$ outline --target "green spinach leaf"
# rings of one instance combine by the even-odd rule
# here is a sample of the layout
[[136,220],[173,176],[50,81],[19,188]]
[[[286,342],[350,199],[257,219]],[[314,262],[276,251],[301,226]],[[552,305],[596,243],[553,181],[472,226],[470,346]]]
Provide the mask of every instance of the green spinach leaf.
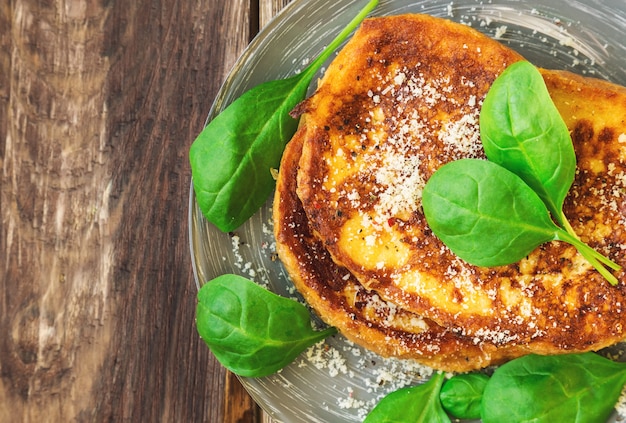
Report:
[[296,130],[297,121],[288,114],[305,96],[313,76],[334,51],[377,4],[379,0],[370,0],[366,6],[305,70],[291,78],[266,82],[248,91],[232,103],[208,124],[195,140],[190,149],[190,160],[194,190],[199,207],[206,218],[224,232],[232,231],[249,219],[266,201],[275,185],[270,169],[278,168],[284,147]]
[[367,416],[363,423],[451,423],[450,419],[442,408],[439,396],[440,391],[445,378],[444,373],[435,373],[429,381],[424,384],[397,390],[385,396]]
[[306,307],[296,301],[279,296],[240,276],[228,274],[216,278],[203,285],[198,294],[198,303],[196,312],[198,333],[222,365],[236,374],[247,377],[260,377],[274,373],[293,361],[300,353],[313,344],[335,333],[337,329],[331,328],[316,332],[311,326],[310,314]]
[[573,182],[576,169],[576,158],[569,131],[558,110],[552,101],[548,90],[538,69],[526,61],[520,61],[509,66],[493,83],[483,103],[480,114],[480,132],[485,154],[489,160],[506,168],[519,176],[540,196],[555,219],[563,227],[566,220],[562,212],[563,202]]
[[607,421],[626,383],[626,363],[620,363],[609,360],[594,353],[586,353],[556,356],[545,356],[531,355],[519,358],[503,365],[497,369],[485,387],[482,403],[482,418],[484,423],[499,423],[507,421],[519,423],[551,423],[555,422],[602,423]]
[[489,378],[486,374],[482,373],[457,374],[446,381],[443,386],[440,393],[440,399],[443,407],[447,412],[456,417],[462,419],[479,419],[481,411],[481,403],[484,390]]
[[[564,201],[574,179],[576,168],[576,158],[569,130],[552,100],[539,70],[527,61],[520,61],[509,66],[493,83],[482,105],[480,117],[480,133],[485,152],[489,160],[502,166],[519,176],[539,195],[555,220],[571,237],[578,238],[562,210]],[[618,270],[620,266],[593,249],[583,247],[582,254],[589,261],[604,275],[611,274],[603,266]],[[609,276],[611,284],[615,278]]]
[[434,234],[458,256],[473,265],[490,267],[509,264],[519,261],[541,244],[553,240],[558,240],[570,243],[613,285],[617,285],[617,278],[598,262],[593,249],[551,221],[549,212],[542,200],[521,178],[499,165],[489,161],[476,159],[462,159],[445,164],[432,175],[423,189],[422,202],[425,217]]
[[520,260],[542,243],[556,239],[558,227],[553,223],[545,206],[537,194],[516,175],[496,164],[485,160],[471,159],[462,159],[444,165],[433,174],[423,190],[422,200],[424,213],[431,229],[456,255],[472,264],[480,266],[498,266],[512,263]]

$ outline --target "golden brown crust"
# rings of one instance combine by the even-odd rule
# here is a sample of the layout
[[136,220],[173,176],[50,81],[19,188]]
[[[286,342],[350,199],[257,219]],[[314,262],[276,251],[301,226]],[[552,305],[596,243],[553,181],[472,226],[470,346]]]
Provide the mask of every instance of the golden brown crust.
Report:
[[[479,105],[494,78],[509,64],[522,57],[466,26],[419,14],[368,19],[328,69],[315,95],[300,106],[305,122],[300,134],[304,141],[297,177],[297,192],[313,230],[336,262],[349,270],[363,286],[407,310],[434,321],[449,330],[469,338],[486,349],[522,346],[533,352],[547,354],[600,349],[624,338],[626,279],[623,270],[617,273],[620,285],[612,288],[572,247],[561,243],[547,243],[519,263],[498,268],[473,267],[454,256],[430,231],[420,210],[421,187],[432,173],[444,163],[463,157],[482,157],[478,133]],[[546,70],[542,72],[556,104],[571,129],[580,168],[564,209],[575,230],[584,240],[624,266],[623,252],[626,247],[626,122],[626,90],[601,81]]]

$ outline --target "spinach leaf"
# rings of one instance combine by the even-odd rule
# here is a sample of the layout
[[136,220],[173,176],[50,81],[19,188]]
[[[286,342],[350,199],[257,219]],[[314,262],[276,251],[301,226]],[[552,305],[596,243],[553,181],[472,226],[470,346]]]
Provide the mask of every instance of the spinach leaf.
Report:
[[481,403],[484,389],[490,377],[483,373],[469,373],[467,374],[459,374],[454,376],[446,381],[443,386],[440,393],[440,398],[443,408],[449,413],[458,418],[465,419],[480,419]]
[[[571,237],[578,238],[562,210],[564,200],[573,182],[576,169],[576,158],[569,130],[552,100],[539,70],[527,61],[520,61],[509,66],[493,83],[482,105],[480,116],[480,133],[486,155],[489,160],[502,166],[519,176],[539,195],[555,220]],[[604,275],[610,274],[602,265],[618,271],[621,267],[592,248],[583,248],[582,254],[589,261]],[[613,283],[614,277],[608,276],[609,281]]]
[[305,70],[294,76],[286,79],[266,82],[248,91],[232,103],[208,124],[195,140],[190,149],[190,160],[194,190],[199,207],[207,220],[225,232],[234,230],[247,220],[264,204],[274,187],[274,180],[269,170],[278,168],[284,147],[296,130],[297,120],[289,116],[289,112],[304,98],[313,76],[334,51],[377,4],[379,0],[370,0],[366,6]]
[[448,163],[436,171],[427,182],[422,195],[423,210],[431,230],[457,255],[471,264],[482,266],[498,266],[512,263],[520,260],[542,243],[555,239],[558,228],[552,221],[544,204],[534,191],[513,173],[494,163],[485,160],[471,159],[463,159]]
[[445,378],[444,373],[435,373],[429,381],[424,384],[406,388],[400,389],[389,394],[380,401],[377,405],[367,416],[363,423],[450,423],[451,421],[443,409],[439,397],[440,390]]
[[432,175],[423,189],[422,204],[425,217],[434,234],[458,256],[473,265],[490,267],[509,264],[519,261],[541,244],[553,240],[558,240],[570,243],[613,285],[617,285],[617,278],[612,274],[597,260],[593,249],[551,221],[549,212],[542,200],[521,178],[499,165],[489,161],[476,159],[462,159],[445,164]]
[[489,160],[506,168],[521,177],[542,199],[553,216],[563,228],[565,220],[562,210],[563,202],[573,182],[576,169],[576,158],[569,131],[558,110],[552,101],[548,90],[538,69],[528,62],[520,61],[511,65],[494,81],[483,103],[480,114],[480,133],[485,153]]
[[482,418],[484,423],[498,423],[508,421],[519,423],[529,422],[538,423],[569,422],[586,423],[607,421],[626,383],[626,363],[617,363],[592,353],[546,356],[531,355],[519,358],[503,365],[497,369],[485,387],[482,403]]
[[311,326],[310,315],[306,307],[296,301],[279,296],[240,276],[228,274],[216,278],[203,285],[198,294],[198,303],[196,311],[198,332],[221,364],[232,372],[245,377],[260,377],[274,373],[293,361],[300,353],[313,344],[335,333],[337,329],[331,328],[316,332]]

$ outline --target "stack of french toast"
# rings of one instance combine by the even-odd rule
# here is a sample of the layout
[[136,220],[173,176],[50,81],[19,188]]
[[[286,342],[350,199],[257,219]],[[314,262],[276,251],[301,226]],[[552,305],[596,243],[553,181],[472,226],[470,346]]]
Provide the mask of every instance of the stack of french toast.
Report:
[[[411,14],[367,19],[326,70],[314,94],[299,105],[292,113],[301,118],[299,129],[286,148],[279,171],[274,206],[274,228],[279,256],[299,292],[325,322],[335,327],[350,340],[384,356],[410,358],[434,368],[449,371],[470,371],[531,353],[558,354],[599,350],[626,338],[626,275],[622,269],[616,273],[619,284],[612,286],[568,243],[546,242],[519,262],[500,267],[475,267],[456,256],[431,232],[421,207],[421,191],[431,175],[445,163],[464,158],[484,158],[478,122],[482,103],[492,83],[510,64],[525,59],[510,48],[469,27],[427,15]],[[563,209],[575,232],[585,242],[623,267],[626,244],[626,88],[563,71],[540,69],[549,93],[570,131],[577,158],[577,172]]]

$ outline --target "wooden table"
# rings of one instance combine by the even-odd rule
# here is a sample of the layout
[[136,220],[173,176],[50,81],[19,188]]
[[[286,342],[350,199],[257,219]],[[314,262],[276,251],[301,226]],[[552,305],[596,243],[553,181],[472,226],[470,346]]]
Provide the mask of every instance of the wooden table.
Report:
[[187,208],[190,178],[187,150],[202,127],[216,93],[232,65],[252,37],[289,0],[107,1],[67,0],[21,0],[0,4],[0,162],[1,166],[0,227],[0,372],[0,422],[258,422],[265,418],[236,381],[216,361],[198,337],[194,323],[195,293],[187,236]]

